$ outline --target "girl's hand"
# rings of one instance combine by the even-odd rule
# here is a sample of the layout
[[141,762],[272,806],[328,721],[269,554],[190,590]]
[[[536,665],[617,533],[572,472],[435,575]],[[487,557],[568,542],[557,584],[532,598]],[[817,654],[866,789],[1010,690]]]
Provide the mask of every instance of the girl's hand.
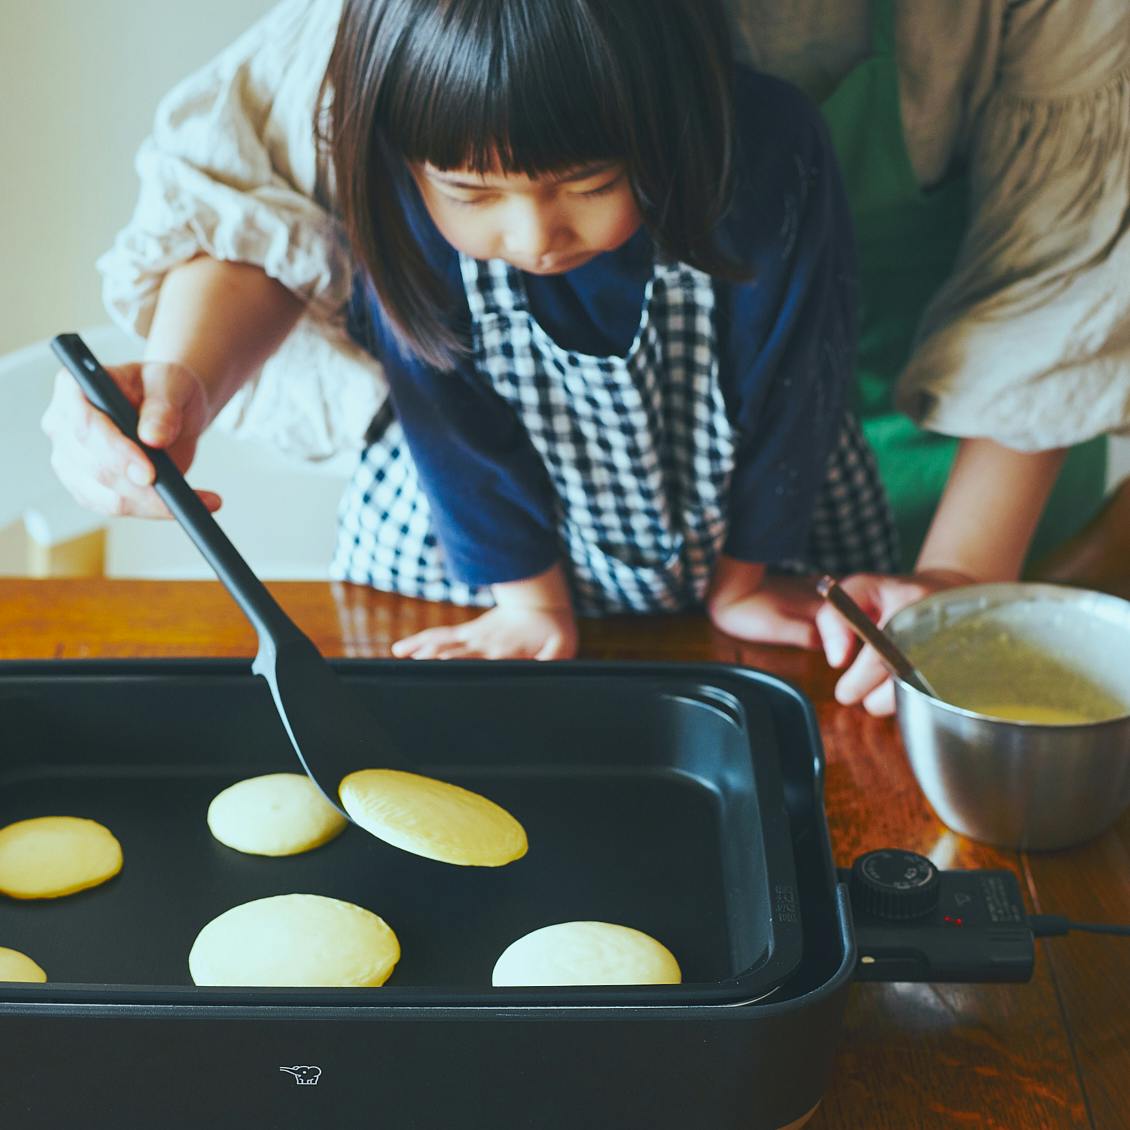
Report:
[[[63,369],[56,376],[53,396],[40,424],[52,443],[51,465],[62,483],[82,506],[108,516],[171,517],[152,486],[155,470],[139,446],[125,437],[109,418],[93,407],[86,399],[72,376]],[[148,362],[119,365],[108,370],[139,413],[138,437],[147,445],[165,449],[183,473],[190,467],[199,439],[211,416],[203,382],[185,365]],[[210,511],[219,509],[222,499],[211,491],[196,492]]]
[[822,601],[814,589],[814,579],[789,576],[766,576],[755,591],[735,598],[726,603],[710,602],[708,608],[710,619],[716,627],[734,637],[753,642],[788,645],[814,650],[820,648],[820,638],[814,621]]
[[399,658],[428,659],[524,659],[547,660],[572,658],[577,652],[577,626],[571,609],[545,609],[515,606],[500,606],[491,609],[475,620],[459,625],[429,629],[394,643],[391,650]]
[[812,581],[796,577],[767,575],[764,565],[740,561],[721,554],[705,602],[709,617],[717,628],[737,638],[754,642],[791,645],[815,650],[821,646],[814,619],[821,603]]
[[[828,663],[834,668],[842,668],[855,656],[855,660],[836,684],[835,695],[840,704],[851,705],[861,702],[866,710],[874,716],[886,716],[895,712],[894,688],[886,668],[871,647],[862,648],[857,638],[832,605],[824,603],[816,615],[816,623]],[[975,582],[974,578],[956,571],[937,569],[917,572],[908,576],[859,574],[840,580],[841,586],[874,621],[882,627],[900,609],[934,592]]]

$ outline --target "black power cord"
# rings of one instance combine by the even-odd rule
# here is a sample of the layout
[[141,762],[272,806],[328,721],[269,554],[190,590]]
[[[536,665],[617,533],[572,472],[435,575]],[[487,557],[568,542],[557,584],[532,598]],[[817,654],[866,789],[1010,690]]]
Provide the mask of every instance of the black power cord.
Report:
[[1034,914],[1028,916],[1028,923],[1035,937],[1051,937],[1062,936],[1074,931],[1130,937],[1130,925],[1075,922],[1059,915]]

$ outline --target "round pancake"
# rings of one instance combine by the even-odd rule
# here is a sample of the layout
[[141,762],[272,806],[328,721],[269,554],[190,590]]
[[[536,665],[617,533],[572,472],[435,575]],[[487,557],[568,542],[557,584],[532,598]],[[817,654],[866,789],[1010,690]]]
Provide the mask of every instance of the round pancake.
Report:
[[223,790],[211,801],[207,816],[208,826],[215,838],[230,848],[244,853],[277,857],[297,854],[317,848],[340,834],[349,823],[325,798],[310,778],[303,774],[275,773],[243,780]]
[[5,947],[0,947],[0,982],[26,982],[41,983],[47,980],[46,974],[42,968],[30,958],[21,952]]
[[348,902],[311,894],[287,894],[260,899],[233,907],[208,923],[199,933],[189,953],[189,971],[196,985],[343,987],[380,986],[389,978],[400,956],[399,942],[393,930],[376,914]]
[[0,892],[19,899],[43,899],[65,896],[103,883],[121,871],[123,859],[120,844],[108,829],[93,820],[67,816],[52,816],[19,821],[0,829]]
[[479,794],[442,781],[398,770],[372,769],[351,773],[341,782],[340,795],[345,810],[358,825],[384,841],[413,854],[456,865],[495,867],[512,862],[527,854],[527,836],[521,824],[506,810]]
[[579,921],[558,924],[535,930],[511,944],[497,960],[491,981],[496,986],[637,985],[680,984],[682,978],[678,963],[669,950],[649,935],[627,927],[603,922]]

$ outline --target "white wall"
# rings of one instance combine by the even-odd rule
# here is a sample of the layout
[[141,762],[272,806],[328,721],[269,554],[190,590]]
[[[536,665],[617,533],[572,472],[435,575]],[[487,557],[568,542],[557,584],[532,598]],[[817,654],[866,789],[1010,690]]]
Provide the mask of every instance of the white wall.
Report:
[[[151,124],[157,102],[176,82],[213,56],[271,7],[275,0],[0,0],[0,356],[64,331],[106,323],[94,263],[130,215],[137,189],[132,157]],[[220,520],[255,569],[267,577],[323,576],[333,546],[334,514],[343,472],[332,468],[309,468],[217,433],[203,441],[191,478],[225,495]],[[0,574],[23,568],[22,527],[8,524],[42,490],[56,485],[48,464],[48,446],[37,426],[55,364],[45,349],[34,351],[33,364],[19,375],[19,412],[0,410],[0,465],[11,472],[10,428],[19,429],[30,453],[0,484]],[[110,522],[108,571],[115,575],[211,576],[207,566],[182,532],[171,524],[119,519]],[[102,354],[108,363],[131,356],[128,341]]]
[[0,354],[58,332],[104,322],[94,261],[130,215],[137,187],[131,161],[138,145],[149,130],[156,102],[167,89],[222,48],[270,7],[274,0],[0,0]]

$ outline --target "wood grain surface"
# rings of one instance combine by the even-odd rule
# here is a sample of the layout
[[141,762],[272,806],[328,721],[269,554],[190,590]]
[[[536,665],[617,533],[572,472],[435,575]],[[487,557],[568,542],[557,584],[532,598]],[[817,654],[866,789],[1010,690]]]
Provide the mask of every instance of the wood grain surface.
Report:
[[[1130,939],[1075,935],[1040,942],[1035,977],[1027,985],[856,985],[853,989],[835,1075],[809,1130],[982,1130],[1130,1130]],[[1130,923],[1130,813],[1099,840],[1067,852],[1030,855],[998,851],[951,834],[935,817],[910,775],[895,724],[834,703],[831,674],[819,656],[794,650],[742,645],[722,635],[697,616],[612,618],[583,624],[582,655],[587,658],[737,661],[778,674],[800,686],[816,704],[827,755],[827,811],[838,865],[847,865],[860,851],[896,845],[926,854],[943,867],[1007,867],[1019,873],[1031,909],[1078,919]],[[208,582],[60,581],[0,580],[0,658],[61,658],[254,655],[256,636],[220,585]],[[473,613],[329,583],[277,583],[269,588],[326,655],[387,657],[390,642],[425,626],[469,618]]]

